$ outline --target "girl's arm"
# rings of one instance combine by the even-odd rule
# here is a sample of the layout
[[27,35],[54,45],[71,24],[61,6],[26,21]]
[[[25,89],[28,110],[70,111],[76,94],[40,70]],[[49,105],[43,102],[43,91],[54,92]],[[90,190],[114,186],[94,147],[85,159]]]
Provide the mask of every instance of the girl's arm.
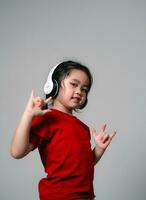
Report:
[[114,133],[108,134],[105,132],[106,124],[104,124],[101,128],[99,132],[99,134],[97,134],[95,129],[92,129],[93,136],[95,141],[96,146],[95,147],[93,150],[94,161],[94,165],[98,162],[104,153],[106,149],[110,143],[113,138],[116,134],[117,131],[116,130],[114,131],[112,132]]
[[17,159],[22,158],[30,152],[33,148],[33,143],[32,145],[29,141],[29,137],[31,125],[32,120],[34,116],[38,115],[42,115],[48,111],[49,110],[42,110],[42,107],[49,102],[51,98],[49,98],[46,100],[44,100],[39,97],[35,97],[34,95],[34,91],[33,90],[29,99],[25,110],[17,127],[13,137],[11,145],[10,152],[12,156],[13,157]]
[[31,122],[33,117],[34,116],[27,112],[24,112],[14,134],[14,136],[12,140],[11,147],[11,153],[12,157],[13,157],[17,159],[21,158],[28,154],[33,148],[33,146],[30,142],[29,144],[29,135],[31,126]]
[[95,166],[100,159],[104,153],[104,150],[101,149],[96,145],[92,152],[93,152],[94,160],[94,164]]

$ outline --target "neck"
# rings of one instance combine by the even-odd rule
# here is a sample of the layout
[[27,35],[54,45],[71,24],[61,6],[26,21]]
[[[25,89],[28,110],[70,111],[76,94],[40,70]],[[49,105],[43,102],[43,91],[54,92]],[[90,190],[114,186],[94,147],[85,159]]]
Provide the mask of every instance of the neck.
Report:
[[52,109],[53,108],[58,110],[72,115],[72,110],[67,108],[58,101],[55,99],[53,103]]

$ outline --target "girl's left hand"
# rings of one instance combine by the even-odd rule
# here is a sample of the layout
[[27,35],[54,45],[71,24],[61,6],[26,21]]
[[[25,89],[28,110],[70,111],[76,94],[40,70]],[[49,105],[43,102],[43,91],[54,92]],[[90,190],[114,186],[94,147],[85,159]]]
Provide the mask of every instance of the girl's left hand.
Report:
[[95,143],[100,149],[105,150],[108,146],[113,138],[116,134],[117,131],[116,130],[111,133],[112,134],[108,134],[105,132],[106,126],[106,124],[102,125],[102,126],[98,134],[97,135],[96,129],[92,129],[92,133],[95,141]]

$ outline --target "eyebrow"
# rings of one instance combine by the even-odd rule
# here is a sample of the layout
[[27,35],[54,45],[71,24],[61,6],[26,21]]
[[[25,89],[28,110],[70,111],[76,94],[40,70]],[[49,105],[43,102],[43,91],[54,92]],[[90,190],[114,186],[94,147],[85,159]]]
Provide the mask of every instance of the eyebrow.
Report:
[[[72,81],[75,81],[80,84],[81,82],[77,79],[72,79]],[[86,85],[83,85],[83,86],[88,88],[90,86],[88,85],[84,84]]]

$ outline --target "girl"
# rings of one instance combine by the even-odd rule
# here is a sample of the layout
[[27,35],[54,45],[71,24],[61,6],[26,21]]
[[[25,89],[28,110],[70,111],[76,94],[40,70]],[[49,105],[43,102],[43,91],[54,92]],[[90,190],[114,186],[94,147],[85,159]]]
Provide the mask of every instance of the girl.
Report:
[[[54,67],[49,74],[47,81],[44,87],[44,91],[46,95],[46,99],[45,100],[39,97],[36,97],[33,90],[19,124],[14,135],[11,146],[11,155],[15,158],[21,158],[25,156],[34,149],[38,148],[43,165],[47,176],[39,181],[39,195],[41,200],[62,200],[93,199],[95,196],[93,186],[94,166],[99,160],[115,135],[116,131],[110,134],[105,133],[106,124],[102,125],[98,135],[95,129],[92,130],[93,136],[95,140],[95,147],[92,151],[90,141],[90,134],[89,127],[86,125],[73,115],[73,111],[84,108],[87,103],[87,99],[92,83],[92,77],[89,69],[85,66],[79,63],[71,61],[65,61]],[[52,105],[48,110],[47,106],[50,101],[52,101]]]

